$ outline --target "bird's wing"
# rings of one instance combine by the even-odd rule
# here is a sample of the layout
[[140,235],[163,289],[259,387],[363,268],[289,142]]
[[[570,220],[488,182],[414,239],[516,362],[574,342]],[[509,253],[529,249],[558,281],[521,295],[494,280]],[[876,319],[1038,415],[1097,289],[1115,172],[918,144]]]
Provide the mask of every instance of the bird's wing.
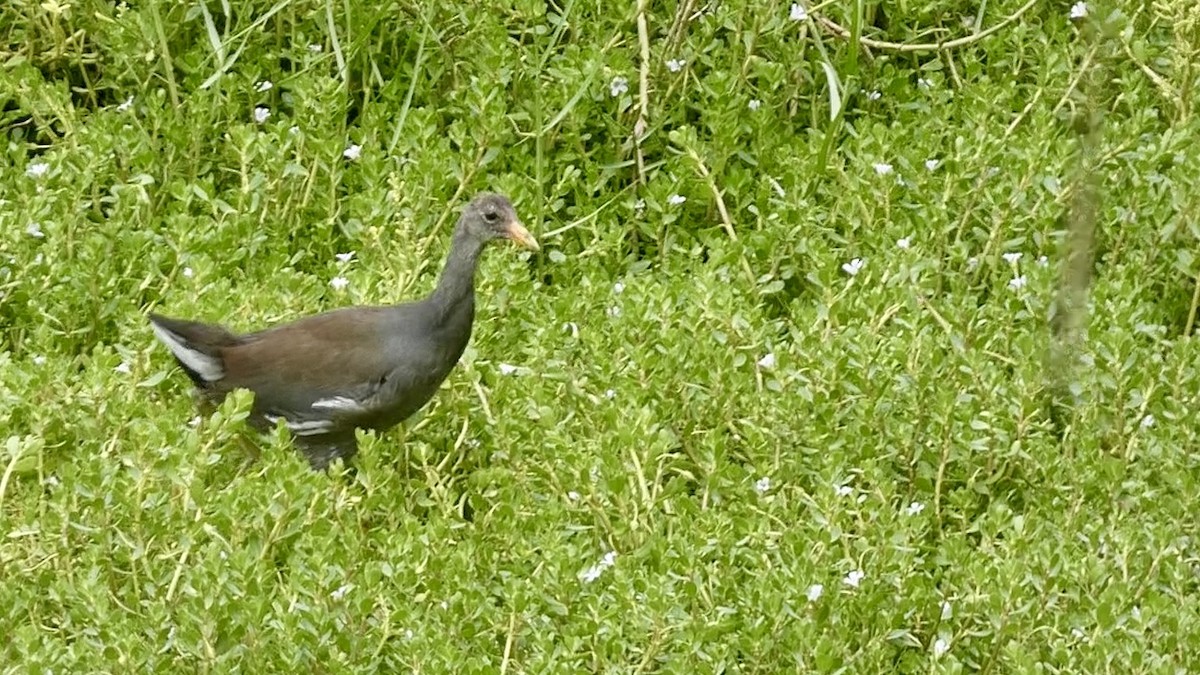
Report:
[[239,338],[238,343],[221,350],[227,373],[221,385],[226,389],[245,388],[255,392],[255,407],[269,424],[283,419],[294,435],[313,436],[339,431],[377,415],[392,402],[392,396],[409,381],[420,380],[423,371],[434,369],[429,352],[417,338],[406,341],[413,346],[405,349],[403,335],[396,335],[397,321],[394,308],[357,308],[353,311],[333,311]]

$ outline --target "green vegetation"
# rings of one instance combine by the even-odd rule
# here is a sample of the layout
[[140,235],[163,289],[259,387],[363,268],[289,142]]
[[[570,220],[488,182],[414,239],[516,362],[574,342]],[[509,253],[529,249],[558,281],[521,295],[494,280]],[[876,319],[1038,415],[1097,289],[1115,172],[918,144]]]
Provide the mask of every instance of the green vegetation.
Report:
[[[1200,54],[1200,9],[1186,0],[1099,4],[1073,22],[1068,2],[835,2],[796,22],[789,2],[411,2],[14,0],[3,9],[0,130],[0,623],[2,672],[1194,672],[1200,669],[1199,472],[1200,351],[1194,339],[1199,271],[1200,129],[1192,97]],[[473,347],[423,416],[391,434],[365,438],[356,473],[313,473],[283,435],[261,442],[245,431],[246,395],[197,421],[185,379],[149,333],[147,309],[250,328],[338,306],[419,298],[432,287],[459,206],[484,188],[508,193],[545,250],[536,257],[500,246],[484,258]],[[1094,173],[1100,199],[1086,336],[1072,361],[1048,357],[1064,239],[1082,168]],[[1090,113],[1104,122],[1091,154],[1081,152],[1077,123]],[[942,49],[897,48],[963,38]]]

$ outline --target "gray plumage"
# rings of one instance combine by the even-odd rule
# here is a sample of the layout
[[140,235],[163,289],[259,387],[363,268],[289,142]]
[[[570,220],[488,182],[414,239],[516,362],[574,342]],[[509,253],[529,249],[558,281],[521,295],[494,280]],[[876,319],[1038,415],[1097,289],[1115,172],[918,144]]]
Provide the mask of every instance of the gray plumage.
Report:
[[537,251],[537,242],[521,224],[508,198],[485,193],[470,203],[457,224],[450,252],[434,293],[423,300],[391,306],[343,308],[240,336],[221,326],[149,314],[154,334],[168,347],[206,401],[217,404],[233,389],[246,388],[255,394],[250,423],[264,431],[283,421],[314,468],[323,469],[336,457],[348,458],[356,454],[355,428],[385,431],[410,417],[430,400],[461,356],[470,339],[474,315],[474,276],[480,254],[488,241],[504,237]]

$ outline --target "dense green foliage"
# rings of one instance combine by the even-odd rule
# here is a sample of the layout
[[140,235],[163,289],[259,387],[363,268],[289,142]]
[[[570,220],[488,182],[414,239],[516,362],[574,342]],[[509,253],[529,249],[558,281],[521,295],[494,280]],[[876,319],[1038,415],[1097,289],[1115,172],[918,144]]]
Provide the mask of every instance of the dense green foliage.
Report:
[[[877,42],[917,44],[972,36],[1023,9],[1018,0],[837,3],[797,22],[789,2],[647,3],[640,36],[638,3],[275,1],[105,3],[98,0],[15,0],[2,9],[0,83],[0,629],[3,672],[791,672],[1179,672],[1200,670],[1200,551],[1197,541],[1200,352],[1195,343],[1200,146],[1192,99],[1200,41],[1200,10],[1182,0],[1100,7],[1073,23],[1069,3],[1041,1],[989,36],[934,51],[852,46],[826,19]],[[337,306],[415,299],[431,289],[459,206],[484,188],[509,193],[545,250],[537,256],[498,246],[484,258],[474,344],[433,403],[404,429],[365,440],[356,475],[312,473],[283,435],[263,441],[245,431],[246,395],[195,421],[186,381],[144,322],[148,308],[248,328]],[[1089,327],[1070,415],[1050,415],[1047,319],[1058,283],[1063,233],[1081,161],[1072,121],[1082,109],[1104,116],[1094,168],[1102,195]]]

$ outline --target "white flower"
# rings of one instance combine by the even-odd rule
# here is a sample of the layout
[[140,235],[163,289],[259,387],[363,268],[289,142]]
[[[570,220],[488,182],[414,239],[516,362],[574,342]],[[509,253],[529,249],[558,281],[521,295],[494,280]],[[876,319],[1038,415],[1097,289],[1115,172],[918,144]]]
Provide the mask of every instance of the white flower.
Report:
[[265,92],[273,88],[273,84],[270,80],[265,80],[258,83],[254,89],[258,92]]
[[929,88],[933,86],[933,82],[929,79],[925,78],[918,78],[917,84],[921,88],[925,89]]
[[907,515],[914,516],[919,514],[925,509],[925,505],[923,503],[914,501],[904,510]]
[[569,491],[567,494],[568,499],[572,501],[578,501],[580,498],[580,494],[575,491]]
[[839,497],[843,497],[850,496],[854,492],[853,488],[849,485],[840,485],[835,487],[835,492]]
[[925,160],[924,165],[928,171],[933,171],[938,168],[941,162],[937,159],[932,158]]
[[334,289],[339,291],[342,290],[348,286],[350,282],[348,279],[342,276],[337,276],[330,280],[330,284]]
[[932,652],[935,657],[939,657],[945,654],[949,650],[949,645],[947,641],[939,637],[934,643],[932,647]]
[[254,109],[253,117],[255,122],[259,124],[265,123],[272,113],[267,107],[259,106]]
[[770,478],[768,476],[764,476],[756,481],[755,486],[756,491],[761,494],[765,493],[770,490],[771,484]]
[[1013,290],[1020,290],[1026,286],[1027,280],[1025,275],[1018,275],[1009,281],[1008,284],[1009,288]]
[[597,580],[604,570],[615,564],[616,554],[613,550],[604,555],[598,563],[587,568],[579,573],[580,580],[587,583]]
[[645,199],[638,199],[634,204],[634,210],[640,214],[645,208]]
[[1084,18],[1088,15],[1089,8],[1086,2],[1080,1],[1072,5],[1069,11],[1069,18],[1072,20],[1076,20]]
[[807,599],[811,602],[815,602],[822,596],[824,588],[822,584],[813,584],[808,589],[806,595]]
[[353,258],[355,254],[354,250],[346,253],[339,253],[335,254],[335,258],[339,261],[343,263],[349,263]]
[[854,258],[849,262],[842,265],[842,269],[851,276],[855,276],[862,270],[865,265],[865,261],[860,258]]
[[888,175],[893,173],[893,166],[888,163],[874,163],[873,167],[875,171],[878,175]]
[[799,3],[794,3],[791,5],[789,17],[791,21],[805,21],[808,17],[807,11],[803,5]]
[[134,101],[134,96],[130,95],[123,103],[119,104],[116,108],[118,112],[124,112],[130,109]]
[[896,242],[897,247],[903,250],[908,250],[911,246],[911,242],[909,237],[905,237],[900,239]]
[[290,127],[289,126],[288,133],[291,135],[296,135],[300,133],[300,129],[298,126],[294,125]]
[[510,364],[504,363],[500,363],[498,366],[499,372],[503,375],[512,375],[518,373],[518,367]]
[[621,308],[616,306],[611,306],[606,309],[606,315],[612,318],[620,317],[622,313]]
[[671,205],[679,205],[684,203],[687,199],[686,197],[678,194],[673,194],[668,197],[668,203]]
[[1021,258],[1023,254],[1020,252],[1008,252],[1001,255],[1003,259],[1010,264],[1014,264],[1018,263]]
[[967,267],[969,271],[976,269],[978,266],[979,262],[977,257],[970,257],[967,262]]
[[330,595],[331,599],[338,601],[342,600],[348,592],[354,588],[354,584],[347,583],[334,590]]
[[607,399],[612,399],[614,398],[616,394],[615,390],[611,389],[607,389],[605,392],[604,397]]
[[350,144],[343,152],[343,157],[348,160],[353,161],[357,160],[361,155],[361,146],[357,144]]
[[683,59],[671,59],[666,62],[666,65],[669,71],[673,73],[678,72],[683,68],[686,63]]
[[34,162],[29,164],[26,170],[27,177],[36,178],[41,178],[48,172],[50,165],[44,162]]
[[189,267],[184,267],[182,271],[182,275],[186,278],[192,278],[194,275],[194,270]]
[[40,366],[45,364],[47,359],[44,355],[36,355],[32,357],[32,361],[35,365]]
[[748,108],[752,111],[756,111],[760,109],[761,105],[761,101],[758,99],[753,99],[748,102]]
[[878,90],[870,91],[867,96],[868,100],[873,101],[879,100],[882,95]]
[[627,78],[620,76],[615,76],[610,84],[610,93],[612,97],[618,97],[627,92],[629,87]]
[[321,44],[313,43],[308,45],[308,50],[313,53],[319,53],[323,51],[323,47]]
[[775,367],[776,363],[776,358],[773,352],[769,352],[756,362],[761,369],[769,370]]
[[1140,422],[1140,427],[1144,429],[1152,427],[1155,425],[1156,421],[1155,417],[1151,414],[1146,414]]
[[622,282],[619,281],[614,284],[612,289],[614,294],[620,294],[624,291],[625,287]]
[[843,580],[846,585],[857,588],[865,577],[865,573],[860,570],[853,570],[845,576]]
[[26,229],[27,234],[35,238],[42,238],[45,236],[43,231],[42,231],[38,222],[31,222]]
[[1043,255],[1038,258],[1038,265],[1041,267],[1047,267],[1049,263],[1047,256]]
[[121,363],[114,368],[114,372],[122,374],[127,374],[131,372],[130,367],[126,362],[122,361]]

